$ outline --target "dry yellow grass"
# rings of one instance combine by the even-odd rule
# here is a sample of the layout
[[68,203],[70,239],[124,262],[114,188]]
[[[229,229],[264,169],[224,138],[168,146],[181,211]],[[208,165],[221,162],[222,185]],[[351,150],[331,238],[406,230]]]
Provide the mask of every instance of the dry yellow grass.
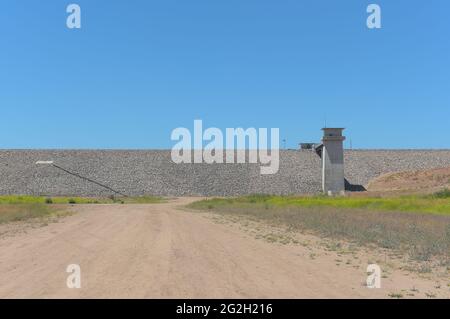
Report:
[[211,199],[190,204],[191,208],[229,215],[244,216],[267,223],[282,225],[294,230],[312,232],[324,237],[339,239],[346,239],[363,245],[374,244],[384,248],[399,250],[406,253],[414,259],[424,261],[438,259],[441,265],[450,265],[450,192],[441,192],[427,196],[415,196],[391,198],[352,198],[306,197],[252,196],[230,199]]
[[5,223],[11,222],[20,221],[32,218],[42,218],[54,216],[58,216],[64,214],[64,210],[60,209],[62,207],[52,206],[36,203],[32,203],[30,204],[8,204],[0,205],[0,224]]

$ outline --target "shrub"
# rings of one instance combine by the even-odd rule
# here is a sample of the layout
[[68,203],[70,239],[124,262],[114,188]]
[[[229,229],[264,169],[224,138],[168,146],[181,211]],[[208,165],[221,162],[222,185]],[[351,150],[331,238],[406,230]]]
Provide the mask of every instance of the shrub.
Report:
[[69,204],[76,204],[76,200],[72,198],[71,197],[68,201]]
[[53,202],[52,198],[49,197],[45,199],[45,203],[48,204],[53,204]]
[[438,198],[450,198],[450,190],[447,188],[444,189],[433,194],[433,197]]

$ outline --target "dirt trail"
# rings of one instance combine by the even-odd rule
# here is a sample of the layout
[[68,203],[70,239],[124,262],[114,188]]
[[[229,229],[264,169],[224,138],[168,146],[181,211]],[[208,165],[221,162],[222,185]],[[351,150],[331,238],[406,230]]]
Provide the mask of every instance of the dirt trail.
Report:
[[[0,298],[236,298],[386,298],[390,292],[417,287],[423,291],[434,285],[424,280],[419,282],[407,274],[393,274],[383,282],[383,289],[369,289],[363,286],[367,276],[363,270],[336,266],[332,256],[314,260],[307,257],[310,251],[299,245],[277,245],[258,240],[235,228],[215,223],[200,214],[178,209],[194,199],[181,198],[162,204],[134,205],[85,205],[75,206],[77,213],[45,227],[30,229],[25,233],[0,238]],[[70,264],[80,264],[82,289],[68,289],[66,285],[66,267]]]

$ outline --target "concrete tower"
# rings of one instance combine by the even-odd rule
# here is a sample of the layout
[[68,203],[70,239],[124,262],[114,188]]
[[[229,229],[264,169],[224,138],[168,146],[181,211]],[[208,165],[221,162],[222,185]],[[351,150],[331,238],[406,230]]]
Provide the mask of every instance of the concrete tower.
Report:
[[344,168],[344,161],[343,142],[345,138],[342,134],[344,128],[323,128],[324,134],[322,140],[323,145],[322,156],[322,187],[324,193],[330,195],[341,194],[345,191]]

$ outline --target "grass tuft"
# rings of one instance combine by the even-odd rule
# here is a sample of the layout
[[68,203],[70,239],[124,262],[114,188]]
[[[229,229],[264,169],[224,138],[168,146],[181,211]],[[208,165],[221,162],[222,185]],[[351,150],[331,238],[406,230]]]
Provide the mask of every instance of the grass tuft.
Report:
[[0,205],[0,224],[11,222],[23,221],[32,218],[41,218],[62,215],[62,211],[44,204],[38,203],[34,203],[30,204],[12,204]]
[[432,197],[437,198],[446,199],[450,199],[450,189],[446,188],[433,194]]

